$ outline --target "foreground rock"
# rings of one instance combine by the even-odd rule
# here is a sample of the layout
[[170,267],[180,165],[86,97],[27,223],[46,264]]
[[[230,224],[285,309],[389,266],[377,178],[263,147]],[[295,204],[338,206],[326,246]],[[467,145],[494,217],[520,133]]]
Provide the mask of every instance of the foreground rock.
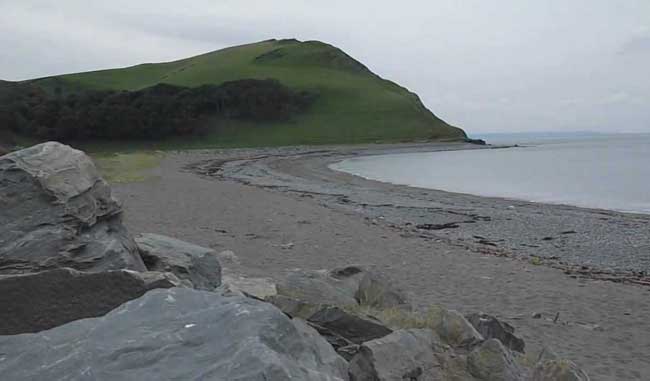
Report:
[[524,353],[525,347],[524,340],[514,335],[514,327],[506,323],[499,320],[495,317],[490,315],[480,313],[476,313],[465,316],[467,319],[478,332],[486,339],[496,338],[504,345],[511,350]]
[[498,339],[491,339],[486,341],[472,351],[467,358],[469,372],[478,379],[488,381],[494,380],[505,381],[519,381],[524,379],[522,370],[518,367],[510,353]]
[[352,344],[360,344],[374,339],[383,337],[391,333],[392,330],[383,325],[381,322],[368,316],[363,316],[359,314],[354,314],[343,310],[337,307],[325,307],[309,317],[308,320],[333,346],[336,349]]
[[155,234],[139,234],[135,239],[138,249],[146,267],[149,271],[170,272],[176,275],[186,286],[204,290],[213,290],[221,285],[221,267],[217,258],[217,253],[213,250],[189,243],[173,238]]
[[0,274],[16,274],[34,272],[64,267],[85,271],[102,271],[124,269],[139,271],[146,270],[133,241],[121,222],[121,207],[111,195],[110,187],[99,175],[92,161],[82,152],[58,143],[50,142],[41,144],[0,157],[0,248]]
[[580,369],[571,361],[559,359],[552,360],[548,360],[540,362],[535,369],[532,380],[535,381],[589,381],[589,377],[584,371]]
[[350,373],[351,381],[381,381],[404,380],[445,380],[441,364],[436,357],[436,353],[441,353],[443,349],[431,330],[425,329],[413,329],[411,330],[400,330],[380,339],[369,341],[362,345],[358,353],[350,362]]
[[352,265],[328,271],[324,270],[316,271],[300,270],[292,272],[282,281],[278,283],[277,290],[279,295],[295,299],[304,303],[316,305],[355,306],[359,305],[382,309],[393,308],[412,309],[405,294],[395,286],[387,276],[377,271],[358,265]]
[[479,333],[463,315],[456,311],[445,309],[439,306],[432,306],[429,312],[431,323],[431,328],[448,344],[455,347],[466,348],[471,348],[484,340],[483,336]]
[[121,270],[98,273],[85,273],[70,269],[58,269],[38,273],[0,277],[0,335],[11,335],[23,333],[43,331],[79,319],[102,316],[125,302],[139,297],[154,288],[168,288],[178,286],[180,282],[174,275],[153,272],[143,273]]
[[347,364],[315,331],[299,321],[293,321],[271,305],[248,298],[188,289],[174,288],[166,290],[153,290],[136,300],[127,303],[103,317],[76,321],[42,333],[0,337],[0,372],[3,378],[17,381],[25,380],[88,379],[97,380],[154,380],[165,379],[188,380],[194,379],[207,380],[343,380],[347,380]]

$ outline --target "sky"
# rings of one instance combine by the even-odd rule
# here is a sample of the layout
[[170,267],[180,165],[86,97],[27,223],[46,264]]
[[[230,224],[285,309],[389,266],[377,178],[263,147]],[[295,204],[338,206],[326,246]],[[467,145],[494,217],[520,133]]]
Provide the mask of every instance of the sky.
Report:
[[394,81],[417,93],[436,115],[470,133],[547,131],[650,132],[650,0],[430,0],[426,1],[340,0],[194,0],[190,1],[146,0],[113,0],[109,2],[86,0],[0,0],[0,80],[20,80],[57,74],[127,66],[148,62],[170,61],[235,45],[275,38],[293,38],[324,41],[339,47],[381,76]]

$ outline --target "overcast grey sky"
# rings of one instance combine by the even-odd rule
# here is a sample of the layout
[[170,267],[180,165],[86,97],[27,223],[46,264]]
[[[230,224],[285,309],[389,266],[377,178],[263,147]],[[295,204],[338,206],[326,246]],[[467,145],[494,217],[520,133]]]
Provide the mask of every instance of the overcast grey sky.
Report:
[[109,2],[85,0],[0,0],[0,79],[12,80],[177,59],[233,45],[274,38],[318,39],[338,46],[382,76],[400,83],[420,95],[426,105],[440,117],[473,133],[507,131],[572,130],[650,132],[650,0],[431,0],[427,1],[259,0],[138,0],[113,0]]

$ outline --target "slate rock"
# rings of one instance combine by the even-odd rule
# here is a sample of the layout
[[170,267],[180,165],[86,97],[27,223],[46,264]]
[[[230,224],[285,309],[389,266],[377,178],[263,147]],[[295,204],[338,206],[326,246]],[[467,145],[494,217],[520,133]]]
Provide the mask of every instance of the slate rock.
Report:
[[330,277],[327,271],[296,270],[288,274],[285,278],[278,282],[277,287],[278,294],[307,303],[314,304],[325,304],[337,306],[342,306],[357,305],[358,303],[355,297],[357,288],[354,284],[350,285],[346,281],[337,279]]
[[276,381],[292,379],[298,380],[333,381],[347,380],[347,364],[313,329],[298,321],[293,321],[272,305],[249,298],[186,288],[154,289],[140,298],[126,303],[102,317],[80,320],[40,333],[0,337],[0,374],[6,379],[14,381],[29,380],[189,380]]
[[323,270],[316,271],[302,270],[297,270],[290,273],[285,279],[278,283],[277,288],[278,294],[313,305],[329,305],[342,307],[359,305],[372,307],[378,309],[392,309],[397,308],[410,310],[411,306],[405,294],[392,282],[388,276],[367,266],[351,265],[327,271]]
[[448,310],[439,306],[432,306],[429,313],[431,315],[432,327],[437,334],[448,344],[455,347],[471,348],[484,340],[482,336],[470,323],[462,314],[454,310]]
[[561,359],[556,359],[552,360],[541,361],[534,370],[532,380],[535,381],[589,381],[589,377],[584,371],[577,367],[577,365],[570,361]]
[[138,298],[152,288],[168,288],[178,286],[180,281],[172,274],[149,272],[141,273],[125,270],[119,270],[97,273],[86,273],[66,268],[37,273],[9,276],[0,276],[0,336],[43,331],[79,319],[102,316],[129,300]]
[[468,355],[467,362],[470,373],[479,380],[490,381],[519,381],[524,379],[523,373],[516,363],[509,352],[498,339],[489,339],[478,346]]
[[343,338],[349,342],[356,344],[361,344],[367,341],[383,337],[391,333],[392,330],[383,325],[381,322],[369,316],[365,316],[349,312],[337,307],[326,306],[321,309],[312,315],[307,319],[320,333],[327,337],[332,333]]
[[330,271],[330,276],[335,279],[345,282],[351,287],[356,289],[355,298],[360,305],[368,306],[379,309],[390,309],[397,308],[410,310],[412,307],[405,293],[395,285],[393,281],[385,274],[373,269],[368,266],[352,265]]
[[308,320],[313,315],[320,310],[326,307],[326,305],[308,303],[300,300],[291,298],[283,295],[271,295],[263,298],[268,302],[273,304],[289,316],[293,318],[299,318],[304,320]]
[[216,251],[166,236],[147,233],[138,235],[135,238],[138,249],[146,267],[149,271],[170,272],[174,274],[189,287],[204,290],[213,290],[221,286],[221,267],[218,260]]
[[82,152],[56,142],[47,142],[0,157],[0,248],[0,274],[19,274],[68,267],[83,271],[102,271],[124,269],[143,271],[147,270],[138,254],[134,241],[121,222],[121,207],[112,196],[110,187],[100,176],[91,159]]
[[476,313],[465,316],[472,325],[485,339],[489,339],[493,338],[497,339],[508,348],[524,354],[525,346],[524,340],[514,335],[515,329],[510,324],[501,321],[493,316],[481,313]]
[[430,329],[410,329],[396,331],[384,337],[366,342],[360,347],[359,351],[351,361],[349,371],[351,381],[378,381],[411,380],[424,381],[445,379],[442,367],[436,356],[437,352],[443,351],[439,341]]

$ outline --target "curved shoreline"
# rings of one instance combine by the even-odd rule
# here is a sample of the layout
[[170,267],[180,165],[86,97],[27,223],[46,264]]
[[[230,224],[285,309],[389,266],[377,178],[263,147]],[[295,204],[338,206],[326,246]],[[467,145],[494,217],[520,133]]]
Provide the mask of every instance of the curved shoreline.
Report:
[[[256,150],[257,154],[221,161],[218,176],[251,185],[275,189],[287,193],[310,193],[330,207],[348,210],[352,208],[363,215],[430,238],[446,239],[475,251],[525,258],[535,257],[548,264],[579,275],[650,285],[650,233],[650,215],[580,207],[562,204],[551,204],[496,197],[479,196],[377,181],[330,168],[331,164],[353,157],[410,152],[434,152],[444,150],[477,149],[476,146],[460,144],[435,144],[431,145],[354,148],[338,147],[317,150],[297,149],[287,152],[282,149]],[[430,224],[429,229],[414,228]]]
[[[356,176],[368,180],[388,184],[412,188],[445,192],[461,195],[485,198],[505,200],[512,202],[526,202],[545,205],[552,205],[568,207],[573,207],[588,210],[597,210],[607,212],[616,212],[631,215],[650,216],[650,209],[636,210],[626,210],[607,207],[601,207],[592,205],[576,203],[572,203],[572,201],[555,201],[552,199],[542,199],[528,198],[523,191],[515,196],[507,196],[496,194],[482,194],[478,192],[453,190],[443,187],[424,185],[419,185],[386,179],[381,179],[382,175],[378,175],[374,173],[367,175],[354,170],[355,166],[346,164],[352,158],[347,158],[333,162],[327,166],[332,170]],[[392,153],[377,155],[365,155],[357,158],[362,160],[364,157],[385,156],[398,157],[402,155],[408,155],[415,152],[393,154]],[[522,146],[505,146],[500,148],[526,148]],[[435,153],[441,151],[431,151],[427,152],[416,152],[416,154],[427,153]]]

